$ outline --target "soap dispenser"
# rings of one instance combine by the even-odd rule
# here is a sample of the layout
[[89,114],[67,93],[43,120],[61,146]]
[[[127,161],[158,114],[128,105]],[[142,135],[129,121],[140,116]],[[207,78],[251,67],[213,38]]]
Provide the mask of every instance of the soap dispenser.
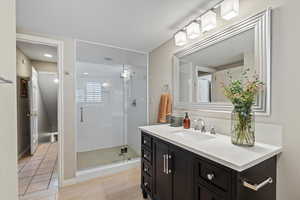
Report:
[[191,125],[190,120],[190,119],[188,115],[188,112],[186,112],[185,115],[185,117],[183,121],[183,126],[185,129],[189,129],[190,127],[190,123]]

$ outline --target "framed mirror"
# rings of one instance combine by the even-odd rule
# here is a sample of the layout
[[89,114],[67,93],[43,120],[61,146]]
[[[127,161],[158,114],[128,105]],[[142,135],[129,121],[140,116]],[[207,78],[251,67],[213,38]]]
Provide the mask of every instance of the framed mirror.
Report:
[[269,9],[229,27],[185,48],[175,53],[173,57],[173,85],[174,105],[175,109],[184,109],[208,111],[228,112],[232,112],[232,105],[224,95],[222,85],[227,83],[230,75],[234,79],[241,79],[243,71],[248,70],[247,76],[250,80],[255,75],[264,83],[264,87],[257,96],[253,109],[259,115],[270,115],[270,61],[271,57],[270,52],[270,48],[271,33],[270,28],[271,10]]

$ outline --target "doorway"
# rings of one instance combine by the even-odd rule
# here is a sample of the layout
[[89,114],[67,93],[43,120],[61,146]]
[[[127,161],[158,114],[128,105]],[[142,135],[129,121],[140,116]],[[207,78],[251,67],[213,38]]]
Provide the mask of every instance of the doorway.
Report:
[[62,117],[62,72],[62,42],[45,38],[21,34],[17,34],[16,50],[17,60],[16,66],[17,68],[17,105],[18,115],[17,119],[18,123],[18,167],[19,189],[19,195],[20,199],[27,199],[34,195],[46,192],[57,192],[62,178],[62,168],[63,164],[62,159],[62,125],[61,121]]

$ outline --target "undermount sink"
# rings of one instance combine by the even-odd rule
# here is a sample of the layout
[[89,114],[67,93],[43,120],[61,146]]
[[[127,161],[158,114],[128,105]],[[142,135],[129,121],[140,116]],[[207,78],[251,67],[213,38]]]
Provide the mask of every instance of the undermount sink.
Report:
[[178,131],[174,131],[173,134],[179,137],[181,137],[188,140],[199,141],[204,141],[212,139],[215,139],[215,136],[209,135],[205,133],[202,133],[198,131],[186,130],[182,130]]

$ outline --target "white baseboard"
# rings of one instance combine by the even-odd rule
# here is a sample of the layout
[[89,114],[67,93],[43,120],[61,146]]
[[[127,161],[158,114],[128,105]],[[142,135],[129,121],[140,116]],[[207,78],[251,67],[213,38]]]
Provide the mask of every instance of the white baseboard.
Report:
[[22,158],[24,154],[28,152],[30,150],[30,146],[29,146],[25,148],[26,149],[22,151],[18,156],[18,160]]
[[140,158],[139,158],[128,161],[117,163],[116,164],[108,165],[96,168],[84,170],[80,171],[76,173],[76,177],[71,179],[63,180],[62,184],[62,188],[63,187],[71,185],[82,182],[101,177],[110,175],[127,170],[135,167],[139,167],[140,165]]

